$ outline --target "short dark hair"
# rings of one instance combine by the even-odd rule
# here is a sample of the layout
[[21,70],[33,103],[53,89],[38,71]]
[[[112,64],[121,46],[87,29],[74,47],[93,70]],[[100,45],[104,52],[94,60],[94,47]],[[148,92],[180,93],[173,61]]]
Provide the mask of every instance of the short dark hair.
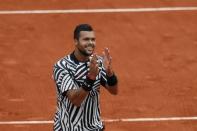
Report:
[[80,35],[80,31],[93,31],[93,29],[91,25],[87,24],[81,24],[77,25],[74,31],[74,39],[77,39],[78,40]]

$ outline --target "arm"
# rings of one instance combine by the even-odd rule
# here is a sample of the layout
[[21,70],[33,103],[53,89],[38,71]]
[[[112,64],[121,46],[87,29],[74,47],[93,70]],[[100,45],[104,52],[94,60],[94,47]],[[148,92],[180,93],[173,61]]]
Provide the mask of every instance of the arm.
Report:
[[117,95],[118,93],[118,83],[114,84],[116,85],[110,86],[107,84],[106,83],[105,87],[108,91],[109,92],[111,93],[109,94]]
[[67,96],[74,105],[79,106],[80,106],[80,103],[84,100],[88,93],[88,92],[84,90],[81,88],[77,88],[77,86],[76,86],[72,76],[71,75],[68,70],[61,67],[60,67],[62,63],[62,61],[58,62],[54,67],[53,73],[54,73],[53,77],[56,83],[58,92],[63,96]]
[[84,90],[83,88],[78,88],[80,89],[75,89],[67,91],[66,94],[65,94],[72,103],[77,106],[80,106],[83,101],[88,94],[89,92]]
[[105,87],[108,91],[109,92],[114,95],[117,95],[118,93],[118,82],[117,77],[114,72],[112,68],[112,58],[109,53],[109,49],[107,48],[106,47],[103,53],[103,63],[106,70],[107,83],[105,83],[104,87],[105,85]]
[[92,89],[92,87],[95,81],[96,77],[97,76],[99,71],[98,68],[97,59],[96,55],[93,55],[93,57],[90,61],[90,69],[88,73],[87,77],[83,84],[79,89],[75,89],[67,91],[66,94],[65,94],[72,103],[77,106],[80,106],[83,101]]

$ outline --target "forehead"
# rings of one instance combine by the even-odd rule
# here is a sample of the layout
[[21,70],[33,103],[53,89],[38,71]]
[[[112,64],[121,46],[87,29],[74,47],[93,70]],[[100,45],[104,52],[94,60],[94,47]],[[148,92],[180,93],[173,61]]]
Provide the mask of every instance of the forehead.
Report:
[[95,38],[95,34],[94,31],[80,31],[80,37],[85,38],[83,37]]

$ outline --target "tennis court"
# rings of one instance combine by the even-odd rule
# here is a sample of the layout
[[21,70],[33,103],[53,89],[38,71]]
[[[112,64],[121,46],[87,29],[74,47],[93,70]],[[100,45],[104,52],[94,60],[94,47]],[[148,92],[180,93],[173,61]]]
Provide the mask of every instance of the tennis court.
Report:
[[59,0],[42,0],[38,1],[30,0],[0,0],[0,71],[1,75],[0,80],[1,87],[0,106],[0,131],[48,131],[53,129],[53,118],[56,107],[56,98],[55,85],[51,77],[53,64],[60,58],[74,50],[73,35],[73,30],[78,23],[89,23],[95,28],[97,40],[97,44],[96,53],[101,54],[104,47],[109,47],[113,58],[113,65],[119,77],[119,95],[113,97],[101,88],[101,107],[102,117],[106,126],[106,131],[197,131],[197,57],[197,2],[194,0],[151,0],[148,2],[144,0],[121,1],[117,0],[112,1],[108,0],[93,1],[91,0],[84,1],[78,0],[74,2],[70,0],[63,1]]

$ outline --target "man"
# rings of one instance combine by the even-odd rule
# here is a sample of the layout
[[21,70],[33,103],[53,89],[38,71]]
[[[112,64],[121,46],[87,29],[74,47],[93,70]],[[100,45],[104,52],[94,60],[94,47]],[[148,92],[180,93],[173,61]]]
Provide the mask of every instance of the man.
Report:
[[75,49],[72,53],[61,59],[54,65],[54,79],[56,84],[57,90],[57,109],[54,120],[54,131],[104,131],[104,126],[100,117],[100,105],[99,101],[100,93],[100,85],[106,88],[110,93],[115,95],[118,93],[117,78],[112,68],[112,61],[108,48],[104,49],[103,57],[97,56],[94,52],[96,41],[95,35],[93,29],[90,25],[86,24],[81,24],[76,27],[74,31],[74,35]]

